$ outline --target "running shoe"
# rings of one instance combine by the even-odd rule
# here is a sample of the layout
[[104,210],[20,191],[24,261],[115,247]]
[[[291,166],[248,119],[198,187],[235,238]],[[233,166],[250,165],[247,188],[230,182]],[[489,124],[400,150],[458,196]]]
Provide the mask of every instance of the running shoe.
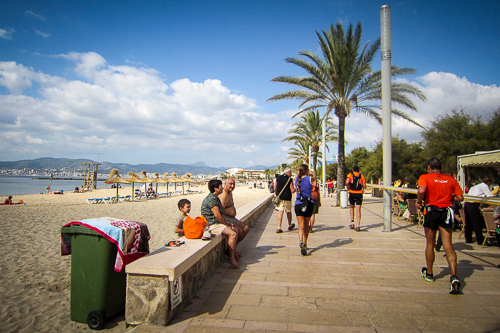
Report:
[[450,289],[449,293],[452,294],[459,294],[460,292],[460,282],[457,276],[455,275],[450,278]]
[[424,267],[421,269],[421,273],[425,280],[429,282],[434,282],[433,274],[429,274],[427,273],[427,269],[428,268]]
[[302,242],[300,242],[300,245],[301,253],[304,257],[307,254],[307,250],[306,245]]
[[358,225],[355,230],[358,232],[361,231],[360,226]]
[[355,229],[355,226],[353,222],[349,227],[351,229]]

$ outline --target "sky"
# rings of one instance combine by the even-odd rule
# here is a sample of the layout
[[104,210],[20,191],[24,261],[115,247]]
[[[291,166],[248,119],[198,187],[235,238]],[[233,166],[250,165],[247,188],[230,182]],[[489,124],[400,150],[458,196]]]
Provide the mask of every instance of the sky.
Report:
[[[305,76],[306,72],[297,66],[284,62],[286,57],[296,57],[301,50],[319,51],[317,33],[340,21],[345,26],[362,22],[364,44],[380,38],[380,6],[391,5],[392,65],[415,68],[416,74],[401,78],[421,89],[428,99],[425,103],[414,99],[418,112],[404,110],[425,128],[438,117],[460,108],[487,121],[500,106],[500,22],[500,2],[495,0],[475,1],[380,1],[368,0],[338,1],[311,0],[149,1],[16,1],[0,0],[0,162],[44,157],[79,158],[119,163],[146,164],[166,163],[191,164],[202,161],[212,167],[249,167],[255,165],[269,166],[292,162],[286,157],[291,143],[281,142],[297,118],[291,117],[299,111],[299,101],[266,101],[272,96],[295,88],[270,80],[280,75]],[[364,114],[353,112],[346,122],[346,153],[357,147],[373,148],[382,137],[382,126]],[[392,134],[412,142],[421,140],[422,128],[405,121],[393,119]],[[337,143],[329,142],[328,161],[338,152]],[[373,62],[373,70],[380,70],[380,52]]]

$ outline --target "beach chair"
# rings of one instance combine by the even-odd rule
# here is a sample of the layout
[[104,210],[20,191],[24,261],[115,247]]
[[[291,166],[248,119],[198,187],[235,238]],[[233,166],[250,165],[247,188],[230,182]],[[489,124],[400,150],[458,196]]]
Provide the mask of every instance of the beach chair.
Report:
[[410,216],[409,220],[412,221],[414,217],[415,219],[416,217],[417,225],[418,226],[420,224],[421,218],[420,218],[418,209],[416,207],[416,203],[417,199],[408,199],[406,200],[407,204],[407,209],[409,210]]
[[486,227],[486,235],[483,242],[482,246],[483,248],[485,244],[487,239],[492,239],[490,238],[496,239],[496,229],[497,225],[494,221],[494,215],[493,211],[483,211],[484,218]]
[[121,196],[119,197],[120,201],[130,201],[131,199],[131,195],[127,195],[125,196]]

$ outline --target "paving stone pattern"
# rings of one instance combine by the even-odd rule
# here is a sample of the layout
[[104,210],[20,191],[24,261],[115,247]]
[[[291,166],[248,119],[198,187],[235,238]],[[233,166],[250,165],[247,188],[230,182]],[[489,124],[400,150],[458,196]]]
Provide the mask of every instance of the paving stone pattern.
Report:
[[450,273],[444,252],[437,253],[434,269],[435,282],[425,282],[420,273],[421,267],[425,266],[423,228],[393,217],[392,232],[383,232],[382,199],[365,195],[362,211],[362,232],[357,232],[348,228],[350,221],[349,210],[333,207],[336,198],[325,198],[316,219],[315,232],[309,236],[307,257],[300,254],[297,229],[276,234],[277,214],[270,206],[259,218],[239,249],[243,257],[240,270],[229,269],[229,263],[223,262],[208,279],[189,305],[166,327],[139,326],[133,329],[133,333],[202,332],[271,332],[276,331],[299,332],[500,332],[500,269],[495,266],[500,263],[500,252],[497,246],[482,248],[476,244],[465,244],[463,236],[459,239],[459,232],[454,233],[454,243],[458,258],[458,269],[463,291],[459,296],[448,294]]

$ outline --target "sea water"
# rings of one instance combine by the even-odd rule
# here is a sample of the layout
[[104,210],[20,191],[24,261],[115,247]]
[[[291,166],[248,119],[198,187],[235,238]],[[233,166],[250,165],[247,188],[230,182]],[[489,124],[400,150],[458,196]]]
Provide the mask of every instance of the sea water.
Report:
[[[36,176],[10,176],[0,175],[0,197],[14,196],[19,195],[33,194],[46,193],[46,187],[50,185],[50,191],[57,191],[72,192],[76,189],[74,188],[83,186],[83,180],[71,180],[67,179],[59,180],[51,180],[48,178],[36,179]],[[101,189],[105,188],[104,181],[97,181],[97,189]],[[135,189],[141,188],[144,192],[144,184],[140,183],[135,183]],[[158,191],[159,193],[166,192],[163,184],[159,184]],[[182,183],[177,183],[177,190],[182,189]],[[174,185],[170,183],[169,191],[174,191]],[[130,187],[133,185],[121,184],[122,188]],[[106,188],[110,188],[111,184],[106,184]],[[153,184],[153,189],[156,189],[156,184]]]
[[[0,197],[5,197],[10,195],[14,196],[19,195],[46,193],[46,187],[50,185],[50,191],[57,191],[72,192],[76,189],[74,188],[83,186],[83,180],[66,180],[34,179],[34,176],[8,176],[0,175]],[[97,181],[97,188],[100,189],[104,188],[104,181]],[[107,185],[108,189],[111,185]]]

